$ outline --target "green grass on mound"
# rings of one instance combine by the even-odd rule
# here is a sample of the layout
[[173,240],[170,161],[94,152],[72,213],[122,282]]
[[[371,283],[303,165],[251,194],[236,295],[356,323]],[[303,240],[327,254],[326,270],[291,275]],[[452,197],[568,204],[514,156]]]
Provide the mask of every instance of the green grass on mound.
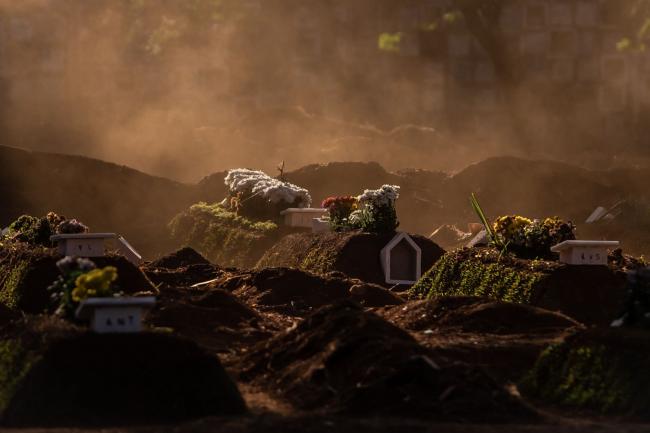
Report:
[[264,252],[270,246],[278,239],[280,230],[274,222],[268,221],[256,222],[228,211],[218,204],[211,205],[202,202],[191,206],[188,210],[177,215],[169,224],[172,236],[177,243],[192,247],[211,261],[223,266],[253,266]]

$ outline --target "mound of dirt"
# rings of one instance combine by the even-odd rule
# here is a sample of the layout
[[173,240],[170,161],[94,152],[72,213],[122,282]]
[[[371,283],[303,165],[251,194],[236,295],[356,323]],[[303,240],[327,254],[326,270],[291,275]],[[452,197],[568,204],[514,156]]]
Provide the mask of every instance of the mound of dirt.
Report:
[[[385,285],[385,279],[380,260],[380,252],[393,238],[395,234],[375,234],[355,232],[340,233],[330,232],[328,233],[300,233],[286,236],[267,251],[257,264],[256,268],[277,267],[291,267],[322,274],[334,271],[341,272],[352,278],[357,278],[374,284]],[[443,250],[434,243],[423,236],[411,235],[422,251],[422,270],[428,269],[444,254]]]
[[255,347],[243,363],[241,379],[260,385],[301,409],[317,409],[362,416],[406,416],[431,418],[439,420],[468,420],[480,422],[504,422],[535,419],[535,415],[517,399],[505,391],[483,372],[463,364],[443,365],[404,331],[348,302],[340,302],[320,309],[308,317],[294,329],[285,332]]
[[202,282],[217,278],[223,273],[219,267],[211,263],[200,254],[190,247],[185,247],[177,251],[145,265],[143,271],[151,281],[158,285],[162,285],[166,287],[187,287]]
[[188,293],[183,300],[170,300],[169,302],[161,301],[159,307],[149,315],[148,322],[157,326],[168,327],[181,330],[186,329],[204,329],[209,330],[220,326],[231,327],[260,320],[259,315],[254,311],[237,300],[235,296],[223,290],[214,289],[210,291],[192,294]]
[[526,305],[494,301],[486,298],[466,297],[444,297],[427,300],[409,302],[407,305],[386,308],[378,312],[385,318],[401,328],[416,331],[431,329],[451,328],[463,332],[486,334],[527,334],[554,333],[581,325],[565,315]]
[[557,405],[573,409],[588,409],[610,414],[629,415],[646,420],[650,419],[650,376],[647,372],[647,367],[650,361],[650,331],[626,328],[592,328],[574,334],[560,344],[552,346],[542,354],[533,369],[520,386],[523,392],[532,397]]
[[460,249],[445,254],[422,278],[412,289],[411,293],[417,297],[440,297],[466,295],[484,297],[503,301],[527,304],[554,311],[559,311],[585,324],[609,324],[621,310],[625,297],[626,275],[618,268],[602,266],[569,266],[555,261],[523,260],[510,255],[502,255],[499,251],[489,248]]
[[210,262],[192,248],[188,247],[184,247],[179,250],[158,259],[150,263],[149,266],[159,268],[175,269],[192,265],[201,265],[210,264]]
[[[12,378],[12,383],[1,382],[3,399],[2,421],[4,425],[49,427],[72,426],[96,426],[179,422],[188,419],[216,415],[233,415],[246,413],[246,406],[236,386],[222,367],[218,359],[205,353],[192,342],[167,335],[150,333],[118,335],[114,334],[99,335],[51,324],[53,319],[39,320],[29,319],[38,323],[27,324],[17,337],[0,341],[3,347],[1,363],[10,371],[20,371],[18,378]],[[54,326],[54,333],[47,332]]]
[[142,269],[146,276],[155,284],[159,287],[188,287],[201,282],[212,280],[220,276],[224,273],[218,266],[210,264],[194,264],[189,266],[172,269],[164,268],[156,268],[149,265],[143,267]]
[[[24,245],[13,245],[0,249],[0,303],[10,308],[32,314],[42,313],[50,307],[50,293],[46,290],[60,274],[55,262],[63,258],[53,249],[33,248]],[[144,291],[155,291],[154,287],[141,270],[122,256],[114,255],[92,258],[97,267],[113,266],[117,268],[118,274],[117,286],[124,292],[129,294]]]
[[214,283],[213,287],[220,287],[232,291],[236,296],[257,309],[270,309],[294,316],[302,316],[320,307],[342,299],[349,299],[357,302],[366,307],[377,307],[402,304],[403,300],[383,287],[345,278],[322,276],[291,268],[268,268],[254,271],[244,271],[230,276]]

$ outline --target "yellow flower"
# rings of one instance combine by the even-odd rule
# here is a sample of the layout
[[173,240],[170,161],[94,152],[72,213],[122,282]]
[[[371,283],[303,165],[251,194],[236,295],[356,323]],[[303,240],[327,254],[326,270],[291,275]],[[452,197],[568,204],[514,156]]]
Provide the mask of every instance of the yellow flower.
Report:
[[111,285],[117,278],[117,268],[110,266],[102,269],[95,269],[78,277],[75,282],[75,287],[72,292],[73,301],[78,302],[87,298],[96,296],[103,297],[112,295]]

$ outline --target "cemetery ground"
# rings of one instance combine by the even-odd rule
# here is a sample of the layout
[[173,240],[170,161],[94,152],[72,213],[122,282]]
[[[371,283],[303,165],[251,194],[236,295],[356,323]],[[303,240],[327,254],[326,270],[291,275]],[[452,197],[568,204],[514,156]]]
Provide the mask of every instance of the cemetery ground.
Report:
[[[647,281],[632,286],[627,276],[648,266],[639,254],[646,250],[643,172],[596,173],[555,163],[489,160],[450,177],[419,171],[388,173],[374,164],[337,164],[302,169],[286,175],[309,190],[248,170],[232,170],[283,194],[286,208],[305,214],[323,212],[299,201],[331,193],[352,194],[363,188],[339,183],[351,173],[362,176],[362,185],[385,185],[356,197],[336,197],[332,202],[385,213],[369,218],[361,213],[362,229],[352,227],[354,210],[350,206],[345,230],[320,232],[282,223],[276,201],[255,201],[256,194],[240,195],[236,178],[223,193],[223,174],[216,174],[196,186],[183,185],[91,160],[0,149],[30,170],[39,169],[43,176],[15,188],[11,172],[0,173],[0,191],[15,193],[4,209],[47,216],[22,218],[10,227],[0,246],[0,427],[25,431],[362,432],[496,432],[643,432],[650,427],[650,342],[647,329],[650,307]],[[622,189],[631,206],[609,208],[610,216],[596,226],[579,225],[577,233],[625,233],[634,248],[606,252],[606,265],[569,265],[551,254],[545,237],[537,240],[547,250],[531,258],[495,245],[456,249],[425,237],[431,225],[476,222],[476,216],[466,212],[468,195],[476,190],[493,213],[507,215],[514,202],[528,215],[561,214],[566,218],[590,213],[596,205],[616,203]],[[145,333],[97,334],[73,317],[69,302],[83,303],[82,294],[110,289],[108,297],[157,299],[144,320]],[[130,260],[113,252],[101,251],[91,261],[63,257],[50,241],[52,234],[89,232],[85,224],[50,213],[52,198],[61,200],[62,210],[99,230],[120,231],[138,250],[144,244],[146,261]],[[533,230],[574,228],[569,224],[550,218],[536,222],[515,215],[505,219]],[[114,187],[80,181],[71,168],[80,166],[80,176],[112,176]],[[62,173],[68,174],[45,195],[40,184]],[[401,195],[398,211],[405,231],[396,235],[395,201]],[[76,202],[66,202],[68,188],[77,188]],[[334,211],[329,210],[329,227],[335,228]],[[525,201],[534,189],[540,201]],[[414,284],[395,285],[394,280],[412,280]],[[521,180],[515,186],[503,172]],[[369,196],[376,207],[363,208]]]
[[[561,312],[537,307],[530,302],[504,302],[487,293],[482,296],[457,295],[420,299],[334,271],[318,274],[291,268],[222,269],[188,247],[138,267],[126,261],[120,265],[131,270],[122,286],[127,289],[148,282],[146,293],[156,293],[159,303],[145,321],[151,332],[128,336],[94,335],[62,320],[34,313],[42,306],[38,297],[25,298],[19,307],[1,309],[2,341],[21,342],[25,350],[16,358],[4,345],[0,363],[19,378],[9,390],[3,378],[4,426],[36,431],[39,426],[65,431],[97,431],[99,427],[114,426],[103,431],[179,431],[271,432],[372,431],[511,432],[645,431],[650,414],[647,375],[634,373],[645,370],[650,352],[646,331],[607,328],[588,315],[583,323]],[[39,258],[19,283],[18,293],[34,290],[30,273],[38,274],[55,265],[42,259],[43,250],[20,251],[21,257],[32,254]],[[584,365],[570,365],[566,351],[594,347],[600,359],[583,358]],[[605,303],[623,303],[622,284],[613,285]],[[619,263],[612,257],[607,272],[615,276],[634,262]],[[551,346],[566,355],[545,363],[543,353]],[[581,400],[567,400],[561,389],[592,394]],[[564,265],[538,263],[535,272],[555,272]],[[539,393],[531,381],[549,385],[556,396]],[[579,293],[576,299],[561,299],[572,304],[587,295]],[[578,376],[566,382],[565,371]],[[594,380],[604,381],[591,390]],[[120,260],[108,255],[106,262]]]

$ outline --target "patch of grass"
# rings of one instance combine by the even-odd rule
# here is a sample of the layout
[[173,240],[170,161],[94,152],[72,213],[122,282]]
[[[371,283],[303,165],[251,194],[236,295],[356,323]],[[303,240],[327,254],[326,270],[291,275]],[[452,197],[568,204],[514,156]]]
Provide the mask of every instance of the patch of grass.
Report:
[[482,296],[504,301],[519,303],[530,303],[536,283],[543,277],[542,273],[510,266],[504,262],[484,262],[480,259],[469,255],[464,255],[457,252],[448,252],[411,288],[411,296],[419,298],[426,298],[446,296]]
[[194,205],[174,218],[169,225],[173,239],[180,244],[190,246],[212,261],[223,266],[251,266],[262,255],[266,248],[276,240],[279,232],[278,226],[270,221],[254,221],[238,215],[225,209],[219,204],[210,205],[202,202]]
[[[650,418],[650,376],[647,372],[648,354],[639,353],[641,348],[627,342],[626,348],[616,348],[602,341],[581,341],[574,345],[571,339],[550,347],[544,351],[531,371],[520,383],[520,389],[527,395],[550,403],[572,408],[594,410],[604,414],[632,414]],[[621,334],[621,340],[626,338]]]
[[4,341],[0,341],[0,414],[4,411],[16,391],[18,386],[34,364],[38,359],[33,352],[29,350],[22,344],[20,340],[8,340]]

